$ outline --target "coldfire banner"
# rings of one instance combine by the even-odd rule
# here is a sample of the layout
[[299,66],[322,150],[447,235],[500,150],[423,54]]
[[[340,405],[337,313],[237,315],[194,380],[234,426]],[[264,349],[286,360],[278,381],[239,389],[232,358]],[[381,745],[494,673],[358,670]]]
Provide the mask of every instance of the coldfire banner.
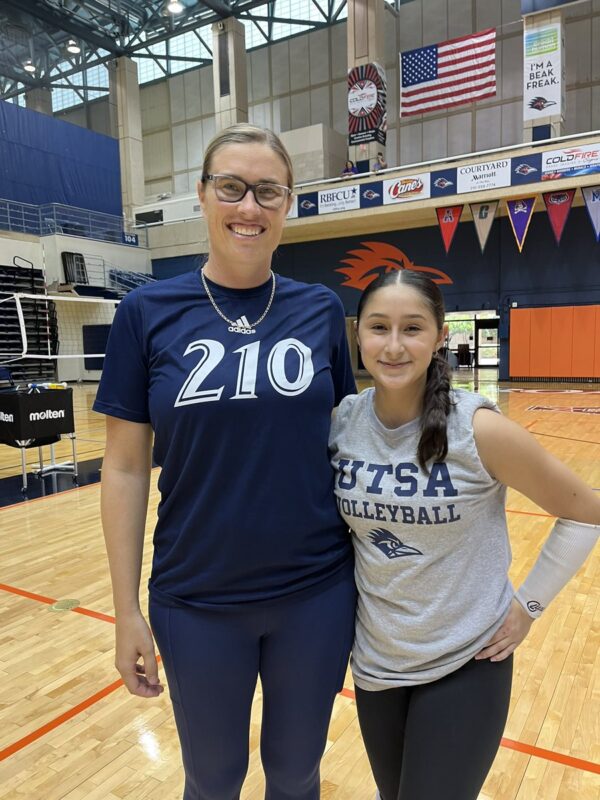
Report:
[[385,71],[379,64],[371,63],[366,65],[353,67],[348,72],[348,114],[349,146],[376,141],[385,146],[387,125],[386,104],[387,93]]
[[536,28],[524,34],[524,68],[523,113],[524,120],[534,120],[551,115],[561,115],[562,111],[563,55],[564,43],[562,39],[561,25],[557,23]]

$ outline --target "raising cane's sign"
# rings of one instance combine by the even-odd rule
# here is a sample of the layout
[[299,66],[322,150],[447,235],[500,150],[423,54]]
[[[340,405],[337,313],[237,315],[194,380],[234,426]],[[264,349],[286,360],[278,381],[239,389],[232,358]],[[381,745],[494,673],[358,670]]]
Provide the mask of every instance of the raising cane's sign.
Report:
[[420,173],[420,174],[385,180],[383,183],[383,205],[429,198],[431,193],[430,188],[430,181],[431,177],[430,173]]

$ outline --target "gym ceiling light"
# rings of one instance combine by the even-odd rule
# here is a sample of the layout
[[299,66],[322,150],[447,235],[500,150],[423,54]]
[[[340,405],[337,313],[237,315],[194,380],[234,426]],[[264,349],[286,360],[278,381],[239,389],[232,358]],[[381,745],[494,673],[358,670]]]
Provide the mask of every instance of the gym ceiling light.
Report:
[[167,4],[167,11],[172,14],[179,14],[184,11],[184,7],[183,3],[179,0],[170,0]]

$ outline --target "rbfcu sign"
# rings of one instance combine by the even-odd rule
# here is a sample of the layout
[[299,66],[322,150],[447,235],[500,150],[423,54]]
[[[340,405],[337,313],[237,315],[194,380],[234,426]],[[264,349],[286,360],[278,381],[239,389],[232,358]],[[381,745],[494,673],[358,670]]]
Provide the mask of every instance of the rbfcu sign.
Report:
[[348,187],[335,188],[319,191],[318,200],[318,210],[319,214],[323,214],[341,212],[358,209],[360,208],[360,195],[358,186],[346,186]]
[[534,28],[524,34],[524,72],[523,105],[524,121],[535,120],[552,115],[562,115],[562,88],[564,84],[564,71],[563,54],[564,44],[561,24],[557,23]]
[[478,191],[499,188],[509,186],[511,182],[511,163],[510,159],[501,159],[497,160],[467,165],[458,168],[457,173],[457,188],[459,193]]

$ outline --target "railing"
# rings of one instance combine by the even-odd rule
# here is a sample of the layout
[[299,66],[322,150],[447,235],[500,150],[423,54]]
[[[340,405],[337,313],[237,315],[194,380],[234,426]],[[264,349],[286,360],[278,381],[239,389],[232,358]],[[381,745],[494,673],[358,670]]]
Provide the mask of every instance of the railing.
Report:
[[143,247],[148,247],[148,234],[145,226],[139,226],[118,216],[59,204],[49,204],[37,206],[4,199],[0,199],[0,229],[39,236],[60,234],[122,244],[137,244]]
[[0,199],[0,229],[35,235],[40,235],[40,218],[39,207],[34,205],[26,204],[10,200]]
[[147,230],[134,228],[129,222],[118,216],[57,204],[40,205],[41,235],[60,234],[123,244],[134,243],[127,241],[127,236],[136,235],[139,246],[148,247]]
[[153,276],[143,273],[122,269],[107,261],[101,255],[88,254],[84,256],[86,280],[86,285],[99,288],[112,290],[120,296],[124,295],[135,288],[157,280]]
[[114,268],[110,268],[108,275],[110,286],[121,292],[125,293],[139,286],[156,281],[156,279],[148,274]]

